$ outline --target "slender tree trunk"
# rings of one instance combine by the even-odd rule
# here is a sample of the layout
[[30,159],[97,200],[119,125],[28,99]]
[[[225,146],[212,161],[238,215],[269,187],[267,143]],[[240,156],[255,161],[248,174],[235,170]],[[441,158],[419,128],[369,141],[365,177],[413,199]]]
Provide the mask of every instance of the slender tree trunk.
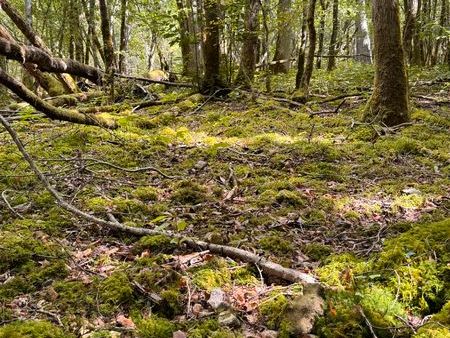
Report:
[[128,5],[127,0],[121,0],[121,18],[120,39],[120,43],[119,66],[119,73],[125,74],[127,71],[126,55],[128,48],[129,33],[128,16]]
[[[2,56],[0,56],[0,69],[7,70],[7,61],[6,57]],[[6,87],[2,86],[0,86],[0,100],[5,96],[7,92]]]
[[[25,66],[22,73],[22,81],[25,86],[29,89],[35,91],[35,90],[37,86],[35,88],[35,82],[33,78],[37,78],[38,74],[33,74],[30,72],[31,68],[29,64],[26,68]],[[26,24],[30,27],[32,27],[33,23],[33,19],[32,15],[33,7],[32,0],[24,0],[24,18],[26,22]]]
[[189,9],[182,0],[176,0],[177,7],[178,11],[178,20],[180,28],[179,30],[180,34],[180,47],[182,56],[183,70],[183,75],[187,75],[187,76],[195,74],[195,66],[193,62],[193,56],[191,53],[191,39],[189,26],[188,17],[188,13]]
[[372,60],[371,42],[370,38],[367,18],[366,13],[366,0],[357,0],[360,7],[359,8],[356,24],[357,32],[356,30],[355,59],[356,61],[371,64]]
[[302,20],[301,33],[299,50],[298,55],[297,65],[296,84],[295,86],[298,90],[300,87],[302,78],[304,73],[305,59],[305,52],[307,36],[306,34],[307,28],[307,12],[308,0],[302,0]]
[[275,52],[273,60],[275,63],[271,64],[271,69],[274,74],[281,73],[287,73],[290,68],[290,62],[292,47],[292,42],[293,36],[291,25],[290,15],[292,4],[292,0],[279,0],[278,5],[277,18],[278,24],[278,28]]
[[416,28],[416,22],[417,18],[419,1],[417,0],[405,0],[405,21],[403,31],[403,46],[405,54],[407,60],[411,63],[413,56],[413,39]]
[[260,0],[263,1],[261,8],[262,12],[263,20],[264,35],[262,43],[263,56],[263,60],[262,60],[265,78],[265,84],[267,92],[271,92],[271,71],[269,66],[270,54],[269,38],[270,34],[269,26],[268,21],[268,10],[270,7],[270,0]]
[[241,54],[241,61],[240,66],[236,80],[236,83],[242,85],[247,88],[251,87],[254,77],[256,66],[258,42],[259,19],[258,18],[261,5],[260,0],[247,0],[246,6],[245,23],[245,30],[243,36],[243,42]]
[[328,5],[328,1],[326,0],[320,0],[321,10],[320,20],[319,27],[319,31],[318,52],[318,56],[316,62],[316,69],[320,69],[322,65],[322,57],[324,44],[325,22],[326,16],[326,12]]
[[329,71],[333,70],[336,66],[336,57],[335,59],[336,51],[337,38],[339,27],[339,0],[333,0],[333,11],[332,28],[331,39],[330,37],[329,56],[327,70]]
[[108,11],[107,0],[99,0],[99,5],[101,17],[101,28],[104,46],[103,47],[105,58],[105,69],[106,73],[114,72],[116,62],[114,52],[113,38],[112,37],[111,30],[110,17]]
[[301,79],[300,87],[306,94],[308,91],[310,82],[313,70],[314,64],[314,60],[316,44],[316,33],[314,21],[315,15],[316,0],[309,0],[308,13],[307,23],[308,29],[308,35],[309,41],[308,54],[306,59],[305,70]]
[[204,0],[205,26],[204,54],[205,66],[205,72],[202,87],[202,92],[213,93],[218,89],[223,87],[220,74],[220,5],[219,0]]
[[382,123],[388,126],[393,126],[409,121],[409,109],[408,86],[403,48],[402,47],[398,0],[372,0],[372,17],[374,29],[374,41],[375,75],[374,90],[367,109],[365,117],[366,121],[374,121]]

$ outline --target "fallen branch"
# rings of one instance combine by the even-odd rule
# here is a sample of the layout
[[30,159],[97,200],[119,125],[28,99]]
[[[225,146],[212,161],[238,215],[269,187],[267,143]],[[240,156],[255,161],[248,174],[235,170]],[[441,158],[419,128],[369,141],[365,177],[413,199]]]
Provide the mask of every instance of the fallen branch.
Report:
[[125,225],[119,222],[113,217],[108,221],[85,212],[81,210],[64,200],[60,193],[54,188],[53,188],[48,180],[36,165],[34,161],[28,153],[17,134],[6,120],[0,114],[0,121],[10,135],[16,145],[24,158],[28,163],[35,174],[44,185],[47,190],[55,199],[62,208],[79,217],[101,226],[104,226],[111,229],[140,236],[151,235],[162,235],[171,237],[179,240],[179,244],[186,244],[193,249],[202,251],[208,250],[212,253],[249,263],[256,264],[260,267],[263,272],[271,276],[281,278],[287,281],[294,282],[300,282],[306,284],[314,284],[318,283],[316,278],[308,274],[292,269],[284,267],[265,258],[245,250],[229,246],[210,243],[169,231],[163,231],[144,228],[139,228]]
[[88,79],[96,84],[101,85],[104,73],[96,68],[71,59],[64,59],[53,57],[41,49],[33,46],[22,45],[14,41],[10,41],[4,38],[0,37],[0,55],[4,56],[8,59],[15,60],[21,63],[31,63],[36,65],[41,71],[59,74],[66,73]]
[[40,111],[51,119],[71,122],[88,125],[93,125],[111,129],[117,128],[115,121],[84,114],[77,110],[64,109],[55,107],[41,99],[22,84],[9,75],[2,69],[0,67],[0,82],[23,100],[33,106],[36,110]]
[[334,114],[340,113],[339,112],[339,110],[346,101],[346,99],[344,99],[335,109],[331,110],[325,110],[317,112],[310,112],[309,116],[312,117],[317,115]]
[[115,73],[114,76],[121,78],[145,82],[147,83],[162,84],[168,86],[191,88],[195,87],[194,86],[194,85],[190,83],[181,83],[166,81],[150,79],[145,77],[139,77]]
[[7,195],[5,194],[9,191],[8,190],[4,190],[1,194],[1,196],[8,209],[9,209],[12,214],[21,219],[25,218],[15,210],[11,205],[7,199]]

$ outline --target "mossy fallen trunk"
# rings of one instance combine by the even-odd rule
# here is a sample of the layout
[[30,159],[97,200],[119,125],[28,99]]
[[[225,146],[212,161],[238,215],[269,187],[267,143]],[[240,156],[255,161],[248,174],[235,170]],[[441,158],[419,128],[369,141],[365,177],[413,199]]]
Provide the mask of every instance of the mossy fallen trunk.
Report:
[[24,86],[24,85],[13,78],[1,69],[0,70],[0,83],[8,88],[23,100],[31,105],[36,109],[42,112],[47,116],[52,119],[60,120],[82,124],[99,126],[110,129],[118,128],[114,120],[107,120],[99,117],[81,113],[76,110],[71,110],[59,108],[53,106],[41,99]]

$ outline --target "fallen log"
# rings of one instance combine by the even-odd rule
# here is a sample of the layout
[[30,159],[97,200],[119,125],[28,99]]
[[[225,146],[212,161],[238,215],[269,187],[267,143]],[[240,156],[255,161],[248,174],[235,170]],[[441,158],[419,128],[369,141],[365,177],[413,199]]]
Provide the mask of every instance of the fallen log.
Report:
[[228,257],[257,265],[263,272],[270,276],[280,278],[290,282],[300,282],[306,285],[314,284],[318,284],[318,280],[313,276],[294,269],[284,267],[261,256],[245,250],[225,245],[220,245],[206,242],[180,234],[168,231],[164,231],[145,228],[139,228],[125,225],[119,222],[110,214],[109,221],[89,214],[81,210],[64,200],[60,193],[56,189],[52,187],[46,176],[42,173],[26,150],[23,144],[17,134],[6,120],[0,114],[0,121],[10,135],[23,157],[28,163],[34,173],[43,184],[46,189],[55,199],[62,208],[79,217],[95,224],[109,228],[114,230],[128,233],[139,236],[152,235],[164,235],[178,240],[180,245],[184,243],[195,250],[203,251],[208,250],[212,253]]
[[145,77],[140,77],[125,75],[117,73],[115,73],[114,76],[121,78],[132,80],[134,80],[148,83],[161,84],[168,86],[191,88],[195,87],[194,86],[194,85],[190,83],[180,83],[168,81],[150,79]]
[[[32,45],[43,50],[43,51],[52,56],[52,52],[46,45],[42,39],[37,35],[30,24],[22,17],[21,13],[11,6],[7,0],[0,0],[0,8],[4,10],[4,11],[19,29]],[[58,79],[65,88],[67,93],[73,93],[78,92],[78,88],[75,82],[72,77],[67,74],[58,73],[56,75]]]
[[51,119],[53,119],[81,124],[98,126],[110,129],[114,129],[117,128],[115,121],[106,119],[96,116],[85,114],[73,109],[64,109],[55,107],[41,99],[22,84],[9,75],[0,67],[0,83],[6,87],[24,101],[28,103],[36,109],[44,114]]
[[39,70],[52,73],[66,73],[88,79],[101,86],[103,77],[103,72],[94,67],[80,63],[80,62],[70,59],[64,59],[53,57],[41,49],[33,46],[27,46],[19,44],[16,42],[0,37],[0,55],[2,55],[9,59],[18,61],[22,63],[35,63]]

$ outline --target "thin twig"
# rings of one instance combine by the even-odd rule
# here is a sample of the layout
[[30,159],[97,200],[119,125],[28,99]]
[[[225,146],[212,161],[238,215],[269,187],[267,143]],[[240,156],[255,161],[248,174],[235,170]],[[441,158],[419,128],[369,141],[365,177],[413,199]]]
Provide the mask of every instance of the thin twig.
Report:
[[378,338],[374,331],[374,329],[372,325],[367,317],[364,312],[361,306],[358,306],[358,310],[361,315],[364,319],[371,333],[373,338]]
[[11,212],[13,214],[19,218],[22,219],[24,219],[24,217],[15,210],[10,204],[7,199],[7,197],[6,193],[11,190],[4,190],[1,194],[1,196],[7,207]]
[[52,187],[48,180],[36,165],[34,161],[28,153],[17,134],[6,120],[0,114],[0,121],[12,138],[22,155],[38,178],[44,185],[47,190],[55,199],[62,208],[79,217],[101,226],[104,226],[110,229],[140,236],[151,235],[162,235],[179,240],[180,245],[185,244],[197,250],[209,250],[213,253],[248,263],[259,264],[261,270],[267,274],[292,282],[301,282],[305,284],[317,284],[318,282],[314,276],[294,269],[284,267],[265,258],[248,251],[230,246],[211,243],[203,241],[170,231],[166,231],[135,227],[126,225],[112,219],[109,221],[95,216],[81,210],[66,201],[56,189]]

